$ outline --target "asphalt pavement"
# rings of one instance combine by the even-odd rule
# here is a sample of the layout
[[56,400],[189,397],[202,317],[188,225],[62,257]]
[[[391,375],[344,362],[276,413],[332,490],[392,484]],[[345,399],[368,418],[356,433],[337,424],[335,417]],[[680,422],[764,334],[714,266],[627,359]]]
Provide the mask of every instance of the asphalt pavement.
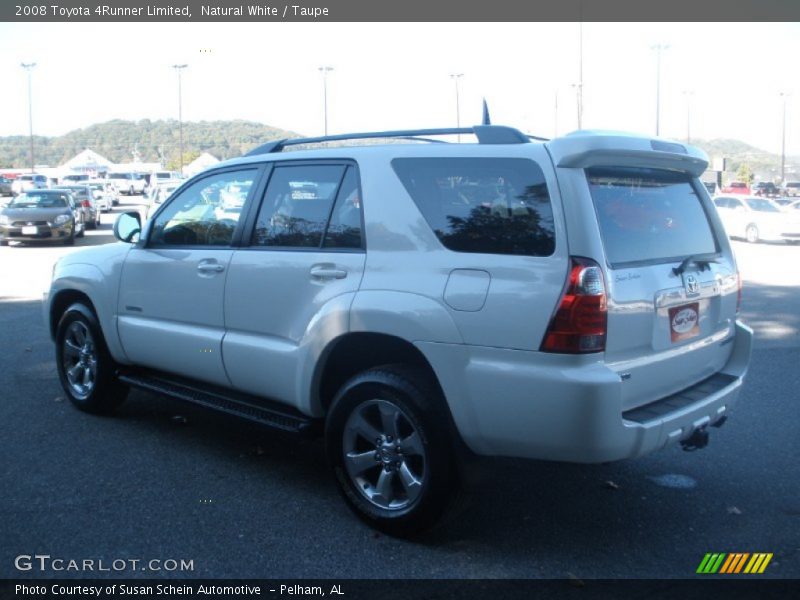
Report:
[[[757,328],[749,378],[733,415],[721,429],[712,431],[709,447],[691,454],[674,447],[638,460],[593,466],[495,459],[479,464],[459,512],[443,526],[413,543],[380,535],[362,524],[345,508],[326,466],[322,444],[263,430],[142,392],[134,392],[114,417],[94,417],[71,408],[57,381],[53,347],[42,321],[40,295],[56,256],[75,249],[10,246],[0,252],[0,577],[170,576],[175,577],[336,578],[525,578],[555,577],[600,578],[692,578],[706,552],[773,552],[765,577],[800,578],[800,422],[798,415],[800,375],[800,247],[734,243],[745,278],[743,318]],[[67,560],[93,560],[94,571],[17,570],[18,556],[36,554]],[[104,227],[78,244],[109,243],[112,215],[104,215]],[[192,569],[164,572],[170,561],[191,561]],[[98,561],[108,568],[115,562],[124,569],[97,572]]]

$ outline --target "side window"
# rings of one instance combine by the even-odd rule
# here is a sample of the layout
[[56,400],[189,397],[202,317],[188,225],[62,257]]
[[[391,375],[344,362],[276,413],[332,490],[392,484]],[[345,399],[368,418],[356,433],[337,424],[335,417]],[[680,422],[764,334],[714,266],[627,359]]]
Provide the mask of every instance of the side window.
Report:
[[270,179],[264,199],[259,211],[252,240],[253,246],[320,248],[334,201],[343,178],[345,165],[306,165],[288,166],[276,166]]
[[714,201],[715,205],[719,208],[729,208],[729,201],[725,198],[716,198]]
[[393,168],[409,194],[440,241],[448,249],[461,252],[542,256],[550,256],[555,250],[555,227],[549,194],[541,168],[533,160],[516,158],[399,158],[392,161]]
[[353,167],[348,167],[334,206],[323,243],[323,248],[362,248],[362,242],[361,199],[356,172]]
[[154,221],[148,244],[174,246],[226,246],[231,244],[234,231],[239,220],[244,201],[231,201],[231,190],[235,189],[238,198],[246,198],[257,174],[257,169],[250,169],[214,174],[199,180],[174,197]]

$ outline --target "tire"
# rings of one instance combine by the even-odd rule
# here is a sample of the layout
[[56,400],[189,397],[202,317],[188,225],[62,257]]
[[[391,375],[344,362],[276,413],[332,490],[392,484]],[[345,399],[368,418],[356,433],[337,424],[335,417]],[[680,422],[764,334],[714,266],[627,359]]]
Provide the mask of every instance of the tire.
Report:
[[60,382],[67,396],[75,407],[83,411],[96,414],[109,414],[127,398],[128,388],[116,379],[116,364],[109,353],[97,320],[92,310],[84,304],[77,303],[70,306],[61,317],[56,330],[56,363]]
[[73,246],[75,243],[75,239],[76,235],[74,229],[73,231],[69,237],[64,240],[63,244],[66,246]]
[[0,240],[0,247],[7,246],[8,246],[8,241],[6,240]]
[[135,191],[133,187],[134,186],[130,186],[128,192],[128,196],[133,196],[135,192]]
[[757,243],[759,240],[759,234],[758,227],[753,224],[747,226],[746,230],[745,235],[747,242],[752,243]]
[[75,228],[74,237],[79,237],[77,238],[83,237],[85,236],[86,226],[85,222],[81,222],[80,225],[80,229],[78,229],[78,223],[76,223]]
[[422,372],[399,365],[391,365],[368,370],[350,379],[336,395],[326,420],[325,435],[326,452],[340,490],[350,508],[367,524],[392,536],[409,537],[431,528],[442,518],[458,495],[459,480],[449,436],[448,416],[438,393]]

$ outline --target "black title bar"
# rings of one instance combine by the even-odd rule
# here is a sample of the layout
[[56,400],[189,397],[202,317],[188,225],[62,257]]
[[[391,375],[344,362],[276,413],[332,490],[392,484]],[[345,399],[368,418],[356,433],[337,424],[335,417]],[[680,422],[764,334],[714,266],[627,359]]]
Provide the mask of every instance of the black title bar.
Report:
[[245,0],[176,0],[168,2],[161,0],[42,0],[38,2],[18,0],[3,0],[0,4],[0,20],[11,22],[301,22],[562,22],[576,21],[597,22],[704,22],[739,21],[758,22],[781,21],[800,21],[800,3],[796,0],[484,0],[343,0],[286,0],[254,2]]

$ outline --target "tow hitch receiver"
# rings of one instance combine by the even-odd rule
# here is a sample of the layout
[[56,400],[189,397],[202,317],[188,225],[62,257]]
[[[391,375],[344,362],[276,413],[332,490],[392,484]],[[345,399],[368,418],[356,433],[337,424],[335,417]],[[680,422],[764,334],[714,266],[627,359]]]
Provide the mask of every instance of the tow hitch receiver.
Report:
[[693,451],[707,447],[709,440],[709,433],[705,427],[694,430],[690,437],[685,440],[681,441],[681,446],[684,451]]

